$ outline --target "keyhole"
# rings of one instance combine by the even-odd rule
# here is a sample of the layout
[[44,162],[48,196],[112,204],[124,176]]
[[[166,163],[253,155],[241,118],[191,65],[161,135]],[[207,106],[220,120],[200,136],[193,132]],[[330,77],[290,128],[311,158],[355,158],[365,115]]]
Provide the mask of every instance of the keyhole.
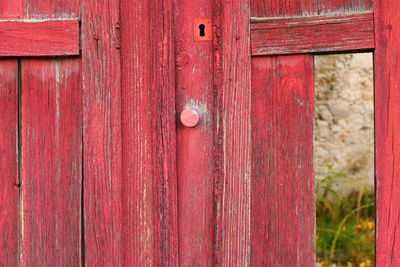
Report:
[[205,25],[203,24],[201,24],[199,25],[200,33],[199,35],[202,37],[206,36],[205,35]]

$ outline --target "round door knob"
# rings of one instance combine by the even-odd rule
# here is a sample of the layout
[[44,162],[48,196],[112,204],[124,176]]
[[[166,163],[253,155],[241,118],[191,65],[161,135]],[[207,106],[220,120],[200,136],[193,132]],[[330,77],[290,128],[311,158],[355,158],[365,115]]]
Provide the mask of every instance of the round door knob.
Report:
[[183,125],[190,128],[196,127],[199,123],[200,119],[200,114],[196,109],[190,108],[186,108],[181,114],[180,118]]

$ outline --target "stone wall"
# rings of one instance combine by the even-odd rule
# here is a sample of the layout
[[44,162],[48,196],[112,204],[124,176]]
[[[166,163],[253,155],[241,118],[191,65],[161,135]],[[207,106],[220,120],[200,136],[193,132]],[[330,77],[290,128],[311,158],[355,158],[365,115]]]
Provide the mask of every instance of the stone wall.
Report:
[[326,176],[329,172],[327,166],[332,165],[332,172],[343,173],[346,177],[341,190],[345,193],[362,188],[366,185],[372,186],[374,182],[374,128],[373,95],[373,65],[371,53],[353,54],[315,56],[316,72],[316,106],[315,129],[315,170],[317,179]]

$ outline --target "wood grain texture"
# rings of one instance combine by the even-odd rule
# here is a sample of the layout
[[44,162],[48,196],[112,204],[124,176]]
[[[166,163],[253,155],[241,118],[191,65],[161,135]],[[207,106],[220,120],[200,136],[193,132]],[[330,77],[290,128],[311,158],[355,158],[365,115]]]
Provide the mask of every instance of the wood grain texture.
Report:
[[317,15],[317,0],[287,0],[283,1],[273,0],[250,0],[251,10],[251,17],[281,17],[302,16]]
[[[313,118],[314,114],[313,93],[314,84],[313,57],[309,55],[294,55],[290,56],[252,57],[252,160],[251,207],[251,263],[255,266],[315,266],[315,228],[313,170]],[[316,1],[292,1],[269,0],[272,8],[266,12],[267,8],[258,15],[266,17],[279,17],[317,15]],[[252,10],[252,15],[258,14]]]
[[48,20],[46,21],[37,22],[21,21],[0,21],[0,43],[2,44],[0,47],[0,57],[11,56],[56,56],[79,55],[79,20]]
[[[22,155],[21,169],[22,175],[22,190],[21,219],[23,223],[21,264],[25,266],[37,265],[69,265],[80,266],[83,260],[82,249],[81,199],[82,181],[82,112],[81,61],[77,59],[27,59],[22,61],[22,71],[26,71],[25,83],[22,87],[22,94],[26,93],[22,98],[21,116],[22,132],[21,149],[27,158]],[[24,20],[35,19],[39,20],[76,18],[78,13],[79,0],[66,1],[62,0],[20,0],[15,2],[23,12],[20,17]],[[39,114],[30,114],[32,108],[36,108]],[[24,108],[26,113],[25,122],[23,116]],[[24,133],[24,123],[27,130],[32,130]],[[30,158],[28,153],[38,156]],[[49,97],[44,100],[38,96]],[[32,131],[38,135],[31,135]]]
[[213,148],[214,134],[213,130],[214,124],[213,117],[214,113],[213,98],[213,41],[195,41],[194,34],[199,34],[199,31],[194,31],[194,18],[212,18],[212,0],[200,0],[194,5],[191,0],[185,1],[175,1],[175,40],[177,63],[176,105],[178,116],[186,108],[193,108],[201,112],[201,119],[199,125],[195,128],[186,128],[180,121],[177,125],[177,158],[178,192],[179,257],[179,266],[210,266],[213,262],[213,249],[214,217],[213,207],[214,193],[214,165]]
[[84,191],[85,265],[90,266],[121,266],[123,250],[122,243],[122,170],[121,93],[120,34],[119,7],[120,1],[92,0],[81,0],[82,31],[82,57],[84,133]]
[[274,19],[254,19],[251,28],[251,35],[252,55],[268,55],[289,54],[330,52],[370,50],[374,48],[374,23],[372,13],[366,14],[329,17],[313,17]]
[[[80,61],[69,59],[61,62],[55,59],[25,59],[23,63],[28,67],[33,66],[32,70],[25,69],[25,88],[21,101],[21,112],[19,149],[23,152],[20,156],[20,200],[14,206],[10,206],[19,216],[21,229],[13,227],[18,236],[13,242],[19,242],[19,252],[14,259],[15,265],[5,266],[60,265],[68,265],[79,266],[81,262],[81,227],[80,223],[81,191],[81,118]],[[63,0],[19,0],[0,2],[1,19],[20,19],[24,21],[34,18],[45,19],[52,17],[60,19],[72,9],[77,8],[78,1],[70,1],[66,4],[62,4]],[[11,40],[15,43],[31,39],[41,47],[45,46],[34,35],[45,37],[52,41],[56,36],[54,47],[45,47],[46,51],[54,50],[58,44],[62,31],[73,29],[69,25],[74,24],[74,36],[66,34],[76,40],[75,47],[79,47],[78,21],[56,22],[40,22],[34,26],[24,24],[20,21],[11,22],[11,24],[22,30],[21,35],[15,34]],[[2,32],[2,36],[16,29],[2,20],[1,24],[8,27]],[[31,54],[15,54],[19,56],[38,56],[37,50],[33,50]],[[2,40],[2,49],[7,45],[11,46],[10,40]],[[33,10],[40,13],[40,17],[31,16]],[[49,37],[50,32],[43,32],[50,29],[54,35]],[[13,253],[11,241],[9,253]],[[70,18],[76,18],[76,11]],[[57,51],[48,55],[57,55]],[[64,40],[68,43],[72,40]],[[16,76],[18,71],[14,70]]]
[[262,57],[252,59],[252,110],[251,114],[252,128],[252,165],[251,206],[251,266],[314,266],[315,221],[314,202],[313,147],[314,88],[313,55],[298,55],[296,56]]
[[123,204],[123,265],[148,266],[178,266],[177,188],[176,171],[175,76],[174,60],[173,19],[172,1],[164,1],[122,0],[121,5],[121,47],[122,69],[122,156],[122,175],[124,182],[122,194]]
[[22,0],[19,0],[15,1],[1,1],[0,4],[0,17],[2,20],[13,19],[19,19],[24,15],[23,8]]
[[21,134],[22,152],[21,156],[22,186],[22,262],[22,266],[79,266],[81,262],[81,192],[82,170],[81,166],[82,158],[81,152],[82,126],[80,71],[80,65],[68,60],[47,60],[41,59],[23,61],[21,75],[22,79]]
[[14,8],[18,6],[17,10],[21,10],[22,12],[19,17],[26,19],[28,18],[33,19],[63,19],[76,18],[80,16],[79,9],[81,0],[16,0],[14,1],[10,1],[14,3]]
[[19,252],[19,188],[18,165],[18,96],[17,94],[18,90],[17,86],[18,66],[17,60],[1,60],[0,63],[0,153],[0,170],[2,182],[0,193],[0,264],[6,266],[18,266]]
[[217,21],[215,37],[217,36],[215,47],[215,83],[218,91],[217,134],[215,158],[217,163],[216,194],[216,204],[215,208],[217,217],[216,233],[215,262],[220,266],[250,266],[250,183],[251,175],[250,168],[251,164],[250,141],[251,135],[250,130],[251,122],[250,118],[251,102],[251,74],[250,35],[250,8],[248,0],[228,1],[216,1],[218,9],[215,15]]
[[318,2],[318,12],[320,15],[327,14],[343,14],[358,13],[362,12],[371,11],[373,8],[373,0],[317,0]]
[[399,182],[400,176],[400,93],[399,89],[400,71],[398,65],[400,58],[399,38],[400,38],[400,1],[375,1],[376,42],[375,57],[374,61],[375,67],[375,112],[376,146],[376,179],[377,201],[377,221],[376,262],[377,266],[400,266],[400,231],[399,227],[400,219],[400,184]]

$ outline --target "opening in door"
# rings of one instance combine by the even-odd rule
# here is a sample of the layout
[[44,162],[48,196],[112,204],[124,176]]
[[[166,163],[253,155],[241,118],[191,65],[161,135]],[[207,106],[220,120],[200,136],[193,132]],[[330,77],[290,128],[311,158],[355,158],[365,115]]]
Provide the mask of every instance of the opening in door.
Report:
[[375,197],[374,180],[375,176],[374,155],[374,106],[372,53],[328,55],[315,57],[315,80],[316,84],[315,99],[316,106],[315,115],[314,163],[316,183],[316,248],[317,266],[373,266],[374,262],[375,238]]

